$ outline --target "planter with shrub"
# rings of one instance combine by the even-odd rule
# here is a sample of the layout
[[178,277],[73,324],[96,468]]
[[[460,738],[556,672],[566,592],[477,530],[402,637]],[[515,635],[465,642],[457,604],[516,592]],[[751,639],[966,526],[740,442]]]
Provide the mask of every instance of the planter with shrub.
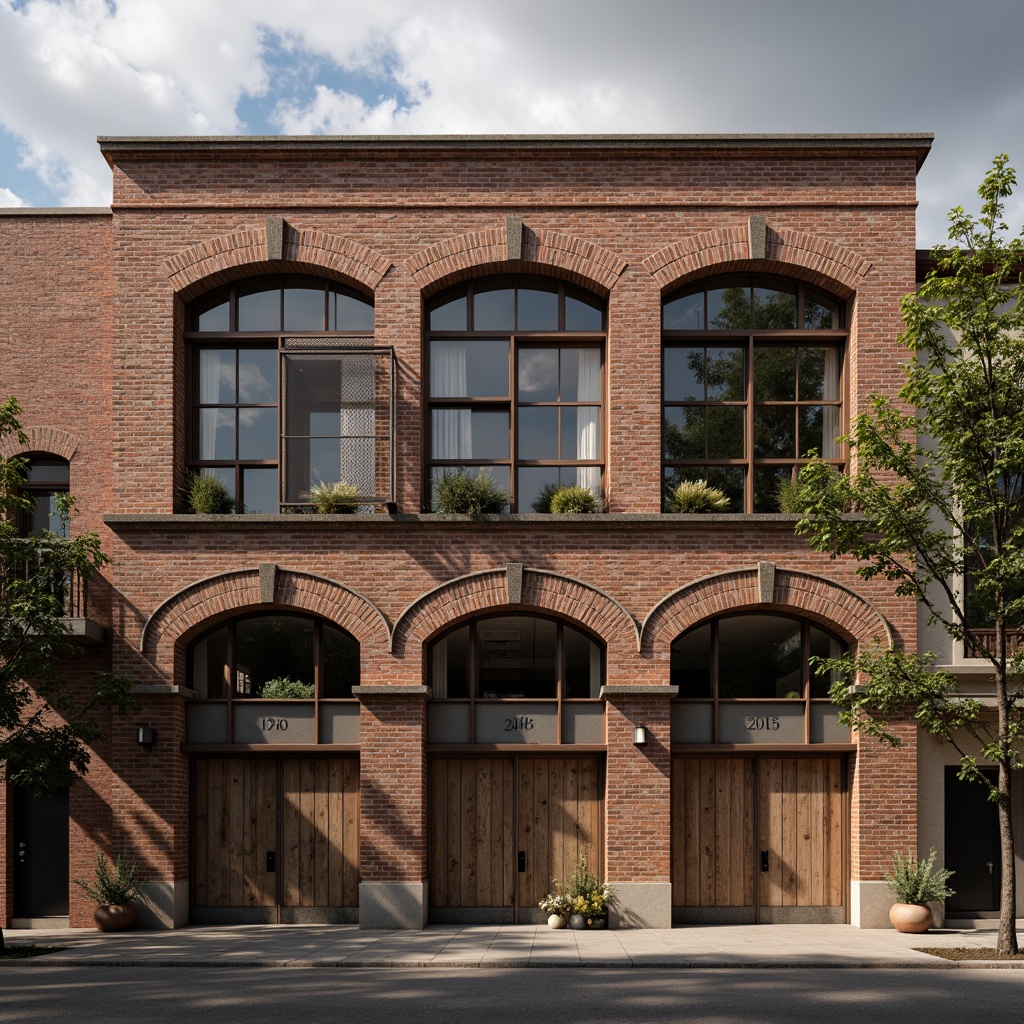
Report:
[[223,481],[216,477],[200,471],[193,471],[188,474],[183,489],[189,512],[198,515],[220,515],[233,513],[235,509],[235,502]]
[[508,507],[509,494],[497,485],[487,471],[471,474],[463,470],[445,472],[435,486],[435,510],[445,514],[477,516],[504,512]]
[[695,481],[683,481],[670,491],[666,500],[666,510],[673,513],[692,514],[702,514],[728,512],[731,504],[729,498],[719,489],[711,486],[705,479]]
[[359,507],[359,493],[355,485],[343,480],[331,483],[320,482],[311,489],[310,496],[316,514],[353,514],[357,512]]

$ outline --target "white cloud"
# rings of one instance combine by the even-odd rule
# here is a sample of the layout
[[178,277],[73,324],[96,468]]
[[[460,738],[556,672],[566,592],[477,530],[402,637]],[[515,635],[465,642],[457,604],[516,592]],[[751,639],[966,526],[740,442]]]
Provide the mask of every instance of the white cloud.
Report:
[[0,207],[9,208],[15,208],[26,207],[28,204],[9,188],[4,187],[0,187]]

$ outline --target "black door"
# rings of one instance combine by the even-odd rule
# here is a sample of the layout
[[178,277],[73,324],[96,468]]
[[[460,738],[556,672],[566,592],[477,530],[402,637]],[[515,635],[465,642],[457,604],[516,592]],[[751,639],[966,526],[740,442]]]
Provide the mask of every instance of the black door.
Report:
[[[998,818],[996,804],[988,799],[988,788],[979,782],[958,780],[958,767],[947,766],[945,772],[945,867],[956,872],[949,884],[957,893],[946,902],[947,912],[992,911],[998,909],[1000,881],[1000,864],[998,834]],[[996,772],[987,768],[984,773],[994,784]]]
[[27,790],[13,789],[14,889],[14,916],[18,918],[33,918],[69,915],[69,826],[68,790],[65,786],[43,795],[34,795]]

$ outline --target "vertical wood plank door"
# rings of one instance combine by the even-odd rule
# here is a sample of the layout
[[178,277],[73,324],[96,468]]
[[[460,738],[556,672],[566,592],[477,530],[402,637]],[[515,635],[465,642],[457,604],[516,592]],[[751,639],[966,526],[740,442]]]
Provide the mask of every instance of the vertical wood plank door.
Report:
[[674,758],[672,785],[672,817],[673,821],[672,880],[673,906],[691,908],[750,908],[754,908],[754,761],[749,758],[694,758]]

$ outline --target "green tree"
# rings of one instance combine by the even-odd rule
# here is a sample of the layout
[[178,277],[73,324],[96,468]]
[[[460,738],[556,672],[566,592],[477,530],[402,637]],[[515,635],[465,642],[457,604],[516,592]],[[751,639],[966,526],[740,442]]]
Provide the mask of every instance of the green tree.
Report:
[[[32,501],[21,492],[26,460],[0,455],[0,780],[37,792],[71,784],[87,772],[90,757],[87,747],[102,737],[97,715],[103,706],[126,712],[131,704],[128,679],[101,673],[89,693],[65,684],[59,670],[61,661],[79,652],[66,627],[64,600],[69,580],[90,578],[107,560],[95,532],[65,538],[51,532],[39,537],[19,538],[16,524],[19,514],[29,511]],[[10,436],[26,443],[18,418],[21,410],[13,397],[0,404],[0,442]],[[73,513],[73,499],[64,495],[57,509],[66,525]],[[0,929],[0,952],[5,943]]]
[[[921,728],[952,743],[961,757],[960,778],[988,786],[998,811],[1001,869],[999,952],[1017,953],[1015,922],[1016,889],[1011,794],[1012,772],[1021,766],[1019,750],[1024,645],[1017,649],[1013,629],[1024,609],[1024,282],[1024,241],[1009,237],[1002,211],[1017,181],[1005,155],[998,157],[980,187],[981,211],[976,219],[959,207],[950,211],[949,248],[934,250],[935,268],[917,292],[902,301],[903,341],[910,353],[899,401],[874,396],[869,412],[855,419],[848,440],[857,471],[842,477],[820,460],[801,471],[801,501],[808,514],[797,527],[817,550],[857,558],[859,576],[892,581],[897,594],[922,601],[931,617],[972,656],[987,661],[997,705],[991,710],[958,690],[954,676],[932,669],[933,656],[874,646],[827,665],[864,681],[853,687],[838,682],[831,694],[845,722],[884,741],[896,743],[887,726],[892,715],[911,707]],[[994,630],[994,642],[984,643],[969,627],[982,620]],[[989,783],[978,766],[983,759],[997,766],[996,784]]]

